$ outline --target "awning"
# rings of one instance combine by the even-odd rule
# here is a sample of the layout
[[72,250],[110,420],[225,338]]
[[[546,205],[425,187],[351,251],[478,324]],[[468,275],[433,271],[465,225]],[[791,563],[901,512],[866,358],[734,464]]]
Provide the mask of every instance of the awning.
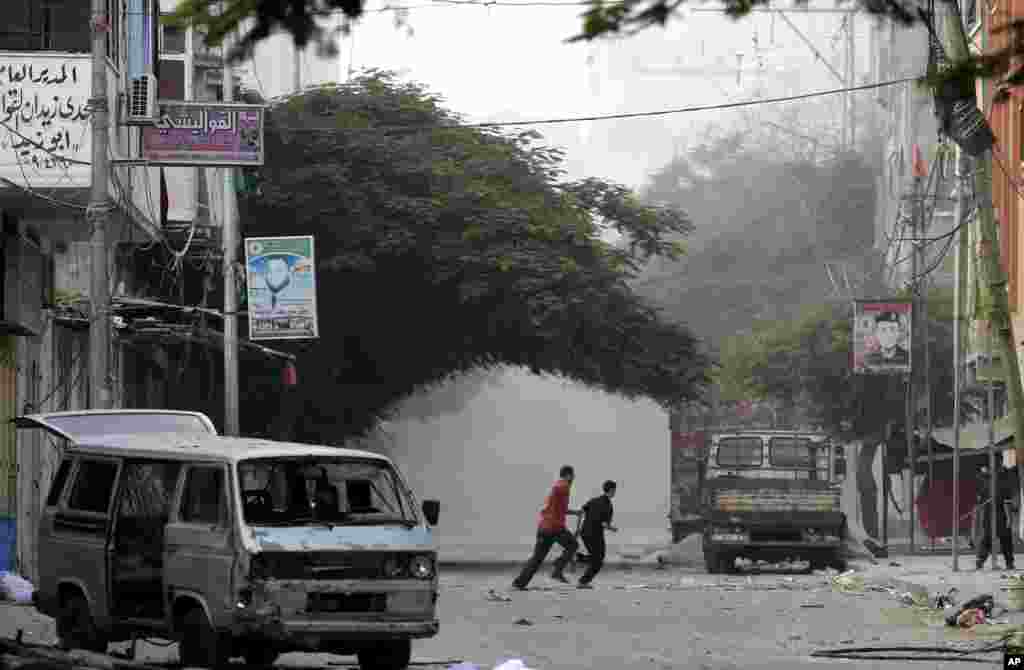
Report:
[[[960,428],[960,449],[965,450],[987,449],[989,444],[989,422],[972,422],[963,424]],[[994,440],[998,449],[1011,448],[1014,432],[1012,414],[993,421]],[[950,427],[933,429],[932,433],[934,440],[952,448],[954,444],[954,429]]]

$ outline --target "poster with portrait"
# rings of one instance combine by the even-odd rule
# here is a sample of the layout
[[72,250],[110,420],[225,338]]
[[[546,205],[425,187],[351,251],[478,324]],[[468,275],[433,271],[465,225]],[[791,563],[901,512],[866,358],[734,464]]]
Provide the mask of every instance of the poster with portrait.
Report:
[[247,308],[249,327],[250,340],[305,339],[318,337],[314,241],[312,236],[245,238]]
[[912,327],[912,304],[908,301],[891,300],[887,301],[856,301],[853,328],[853,372],[860,374],[898,374],[909,373],[911,368],[911,354],[910,339]]

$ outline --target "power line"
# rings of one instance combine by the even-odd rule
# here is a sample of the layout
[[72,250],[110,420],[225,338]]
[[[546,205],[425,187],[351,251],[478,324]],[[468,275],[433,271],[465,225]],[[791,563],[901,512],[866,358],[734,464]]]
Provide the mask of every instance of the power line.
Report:
[[765,98],[743,101],[638,112],[568,117],[563,117],[518,121],[503,121],[472,123],[432,124],[415,124],[346,129],[334,127],[306,127],[278,126],[278,128],[292,132],[350,133],[369,131],[388,131],[444,129],[455,128],[486,128],[537,125],[549,125],[567,123],[654,117],[699,112],[724,110],[797,101],[850,92],[870,90],[918,81],[917,76],[888,81],[773,98]]

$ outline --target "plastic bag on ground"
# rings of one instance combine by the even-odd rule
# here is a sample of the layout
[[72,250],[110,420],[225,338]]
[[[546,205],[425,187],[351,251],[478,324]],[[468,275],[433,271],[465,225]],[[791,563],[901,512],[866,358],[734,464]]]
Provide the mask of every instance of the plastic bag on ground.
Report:
[[477,666],[471,663],[466,662],[462,662],[455,665],[449,667],[447,670],[480,670]]
[[494,670],[532,670],[524,664],[522,660],[516,659],[510,659],[495,667]]
[[15,574],[14,573],[0,573],[0,599],[15,602],[19,604],[31,604],[34,587],[29,581]]
[[841,591],[862,591],[864,588],[864,581],[862,577],[855,574],[854,570],[850,570],[832,578],[833,587]]

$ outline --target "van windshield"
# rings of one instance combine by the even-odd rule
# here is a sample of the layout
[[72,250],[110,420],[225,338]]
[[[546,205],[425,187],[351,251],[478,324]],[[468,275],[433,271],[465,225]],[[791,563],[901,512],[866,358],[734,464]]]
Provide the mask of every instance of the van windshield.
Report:
[[390,464],[383,461],[364,459],[288,457],[246,460],[239,463],[238,470],[245,522],[252,525],[304,525],[312,523],[335,525],[379,525],[398,524],[412,526],[418,523],[410,497]]

